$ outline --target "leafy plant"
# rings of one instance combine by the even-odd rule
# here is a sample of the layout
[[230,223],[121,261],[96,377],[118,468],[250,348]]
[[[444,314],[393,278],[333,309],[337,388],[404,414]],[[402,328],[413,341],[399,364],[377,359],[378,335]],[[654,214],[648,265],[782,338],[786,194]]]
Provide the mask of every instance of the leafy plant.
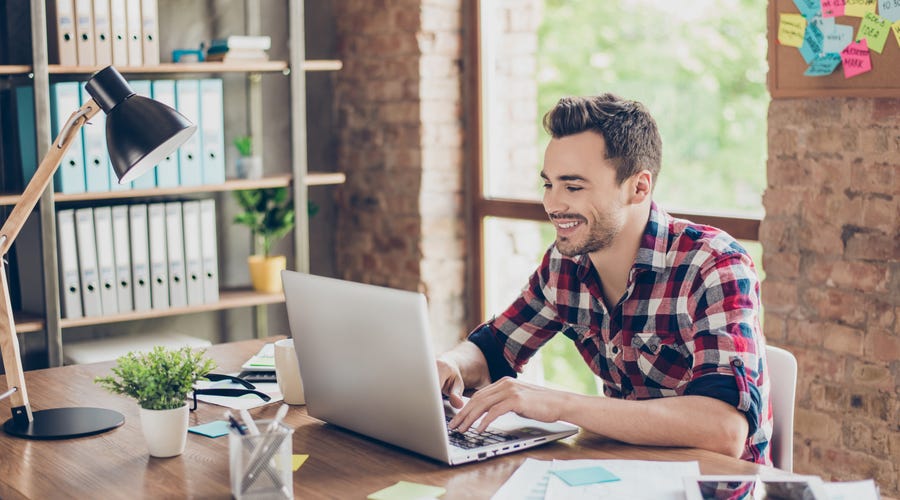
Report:
[[241,157],[250,157],[253,155],[253,151],[252,136],[238,136],[233,139],[233,143]]
[[95,382],[111,392],[128,396],[134,398],[143,409],[162,410],[178,408],[185,404],[185,400],[196,382],[204,377],[216,366],[214,361],[204,357],[205,350],[194,352],[188,347],[177,349],[168,349],[162,346],[156,346],[151,351],[144,353],[131,352],[117,359],[117,365],[112,369],[113,375],[95,378]]
[[273,243],[286,235],[295,226],[295,214],[292,200],[288,199],[288,191],[286,187],[269,188],[234,191],[234,197],[244,211],[233,218],[235,223],[248,226],[252,234],[256,253],[259,253],[261,248],[263,256],[268,257]]

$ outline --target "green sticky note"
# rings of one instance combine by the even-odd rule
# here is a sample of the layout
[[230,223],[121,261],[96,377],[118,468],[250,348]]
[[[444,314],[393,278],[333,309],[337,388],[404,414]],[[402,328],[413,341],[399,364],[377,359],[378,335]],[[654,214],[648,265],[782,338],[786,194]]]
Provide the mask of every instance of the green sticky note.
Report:
[[229,434],[229,424],[224,421],[216,421],[196,426],[189,428],[187,431],[207,436],[211,438],[216,438]]
[[857,39],[867,38],[869,49],[881,54],[891,30],[891,23],[886,19],[874,13],[868,12],[861,23],[858,32]]
[[400,481],[391,486],[375,492],[366,497],[370,500],[410,500],[434,498],[439,497],[445,493],[446,489],[441,487],[426,485],[404,481]]
[[589,467],[576,469],[552,470],[550,472],[563,480],[570,486],[580,486],[590,484],[618,481],[621,479],[604,468],[599,466]]

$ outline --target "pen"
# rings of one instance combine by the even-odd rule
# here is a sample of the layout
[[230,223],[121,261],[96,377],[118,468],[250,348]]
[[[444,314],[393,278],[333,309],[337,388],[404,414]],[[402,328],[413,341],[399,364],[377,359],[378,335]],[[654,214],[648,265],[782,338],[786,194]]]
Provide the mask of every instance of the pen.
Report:
[[242,408],[239,411],[242,418],[250,434],[255,436],[260,434],[259,430],[254,421],[247,410]]
[[278,427],[286,415],[290,405],[282,404],[277,411],[275,416],[266,429],[266,433],[274,432]]
[[225,414],[226,417],[229,421],[232,428],[236,430],[239,434],[244,435],[248,434],[245,428],[238,422],[230,411],[226,411]]

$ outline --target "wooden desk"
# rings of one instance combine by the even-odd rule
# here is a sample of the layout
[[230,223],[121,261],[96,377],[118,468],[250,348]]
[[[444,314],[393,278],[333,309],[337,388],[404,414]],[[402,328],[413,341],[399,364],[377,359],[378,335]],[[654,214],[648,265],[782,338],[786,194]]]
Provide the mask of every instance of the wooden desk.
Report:
[[[189,433],[185,452],[181,456],[165,459],[150,458],[141,432],[137,405],[130,399],[110,394],[92,382],[96,376],[108,374],[113,363],[100,363],[25,372],[33,410],[70,406],[97,406],[121,411],[127,418],[123,427],[98,436],[58,441],[28,441],[0,433],[0,498],[230,498],[227,437],[213,439]],[[284,421],[294,428],[293,452],[311,455],[307,461],[294,475],[294,495],[299,498],[365,498],[368,494],[403,480],[446,487],[444,499],[489,498],[528,457],[545,460],[587,458],[698,461],[704,474],[754,474],[761,468],[753,464],[702,450],[641,447],[612,442],[584,432],[556,443],[478,463],[450,467],[323,423],[306,415],[305,406],[292,408]],[[207,354],[218,362],[220,374],[239,371],[239,366],[262,346],[263,339],[212,346]],[[221,419],[225,408],[203,403],[190,417],[191,426]],[[250,411],[257,418],[271,418],[279,405],[270,405]],[[3,422],[9,417],[9,402],[0,403]],[[0,378],[0,392],[6,389],[6,377]]]

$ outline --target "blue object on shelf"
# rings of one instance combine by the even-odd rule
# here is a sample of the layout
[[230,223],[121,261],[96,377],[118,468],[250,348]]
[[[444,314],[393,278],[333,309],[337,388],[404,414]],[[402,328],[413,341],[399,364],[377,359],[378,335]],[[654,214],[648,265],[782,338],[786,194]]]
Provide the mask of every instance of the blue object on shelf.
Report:
[[200,49],[177,49],[173,50],[172,55],[172,60],[176,63],[181,62],[183,58],[188,59],[182,62],[202,62],[204,61],[204,56],[202,48]]

